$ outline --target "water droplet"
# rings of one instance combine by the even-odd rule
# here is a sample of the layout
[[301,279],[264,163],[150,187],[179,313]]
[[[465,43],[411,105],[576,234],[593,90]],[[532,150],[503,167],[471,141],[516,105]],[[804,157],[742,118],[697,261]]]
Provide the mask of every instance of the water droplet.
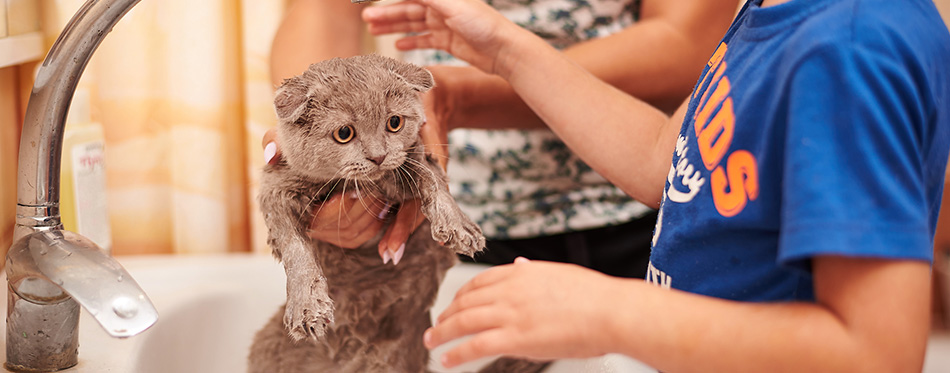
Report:
[[125,319],[129,319],[136,316],[138,311],[138,307],[135,301],[129,298],[125,297],[121,297],[113,301],[113,310],[118,317]]
[[124,279],[123,275],[118,275],[117,280],[118,282],[122,282]]

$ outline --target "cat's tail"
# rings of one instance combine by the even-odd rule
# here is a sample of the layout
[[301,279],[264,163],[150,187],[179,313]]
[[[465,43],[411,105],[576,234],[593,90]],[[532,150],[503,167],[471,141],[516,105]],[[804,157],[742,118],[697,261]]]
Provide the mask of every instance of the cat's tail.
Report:
[[479,373],[538,373],[546,369],[550,362],[543,362],[512,358],[501,357],[491,363],[480,370]]

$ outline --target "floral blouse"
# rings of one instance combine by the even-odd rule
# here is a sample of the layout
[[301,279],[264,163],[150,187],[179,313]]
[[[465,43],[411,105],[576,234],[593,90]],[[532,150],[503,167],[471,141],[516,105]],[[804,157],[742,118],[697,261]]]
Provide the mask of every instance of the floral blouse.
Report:
[[[516,239],[550,235],[623,223],[649,212],[649,208],[633,200],[594,171],[577,157],[549,130],[500,130],[456,129],[449,134],[450,159],[448,172],[451,191],[461,207],[483,230],[489,239]],[[611,34],[635,22],[639,16],[640,0],[485,0],[491,5],[519,25],[537,34],[559,49],[578,42]],[[406,53],[407,60],[424,65],[443,64],[459,65],[464,63],[441,51],[424,50]],[[578,103],[596,111],[595,103]]]

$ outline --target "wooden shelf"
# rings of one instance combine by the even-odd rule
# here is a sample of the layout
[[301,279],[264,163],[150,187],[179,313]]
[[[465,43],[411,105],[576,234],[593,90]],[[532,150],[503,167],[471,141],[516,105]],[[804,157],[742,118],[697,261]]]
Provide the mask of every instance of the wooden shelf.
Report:
[[0,68],[16,65],[41,59],[44,55],[43,40],[42,32],[33,32],[30,33],[0,38]]

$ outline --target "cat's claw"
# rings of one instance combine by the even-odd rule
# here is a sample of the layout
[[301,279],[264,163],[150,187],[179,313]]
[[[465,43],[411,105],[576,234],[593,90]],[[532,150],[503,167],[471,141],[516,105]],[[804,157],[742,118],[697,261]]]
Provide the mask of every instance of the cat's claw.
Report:
[[325,335],[327,327],[333,323],[333,309],[332,302],[329,298],[323,299],[318,299],[319,297],[296,297],[288,299],[283,320],[289,335],[295,342],[304,339],[317,339],[321,338]]
[[463,225],[457,229],[453,229],[446,225],[439,224],[432,226],[432,234],[433,238],[444,246],[452,250],[456,253],[471,256],[480,251],[485,247],[485,239],[479,227],[473,223],[463,224]]

